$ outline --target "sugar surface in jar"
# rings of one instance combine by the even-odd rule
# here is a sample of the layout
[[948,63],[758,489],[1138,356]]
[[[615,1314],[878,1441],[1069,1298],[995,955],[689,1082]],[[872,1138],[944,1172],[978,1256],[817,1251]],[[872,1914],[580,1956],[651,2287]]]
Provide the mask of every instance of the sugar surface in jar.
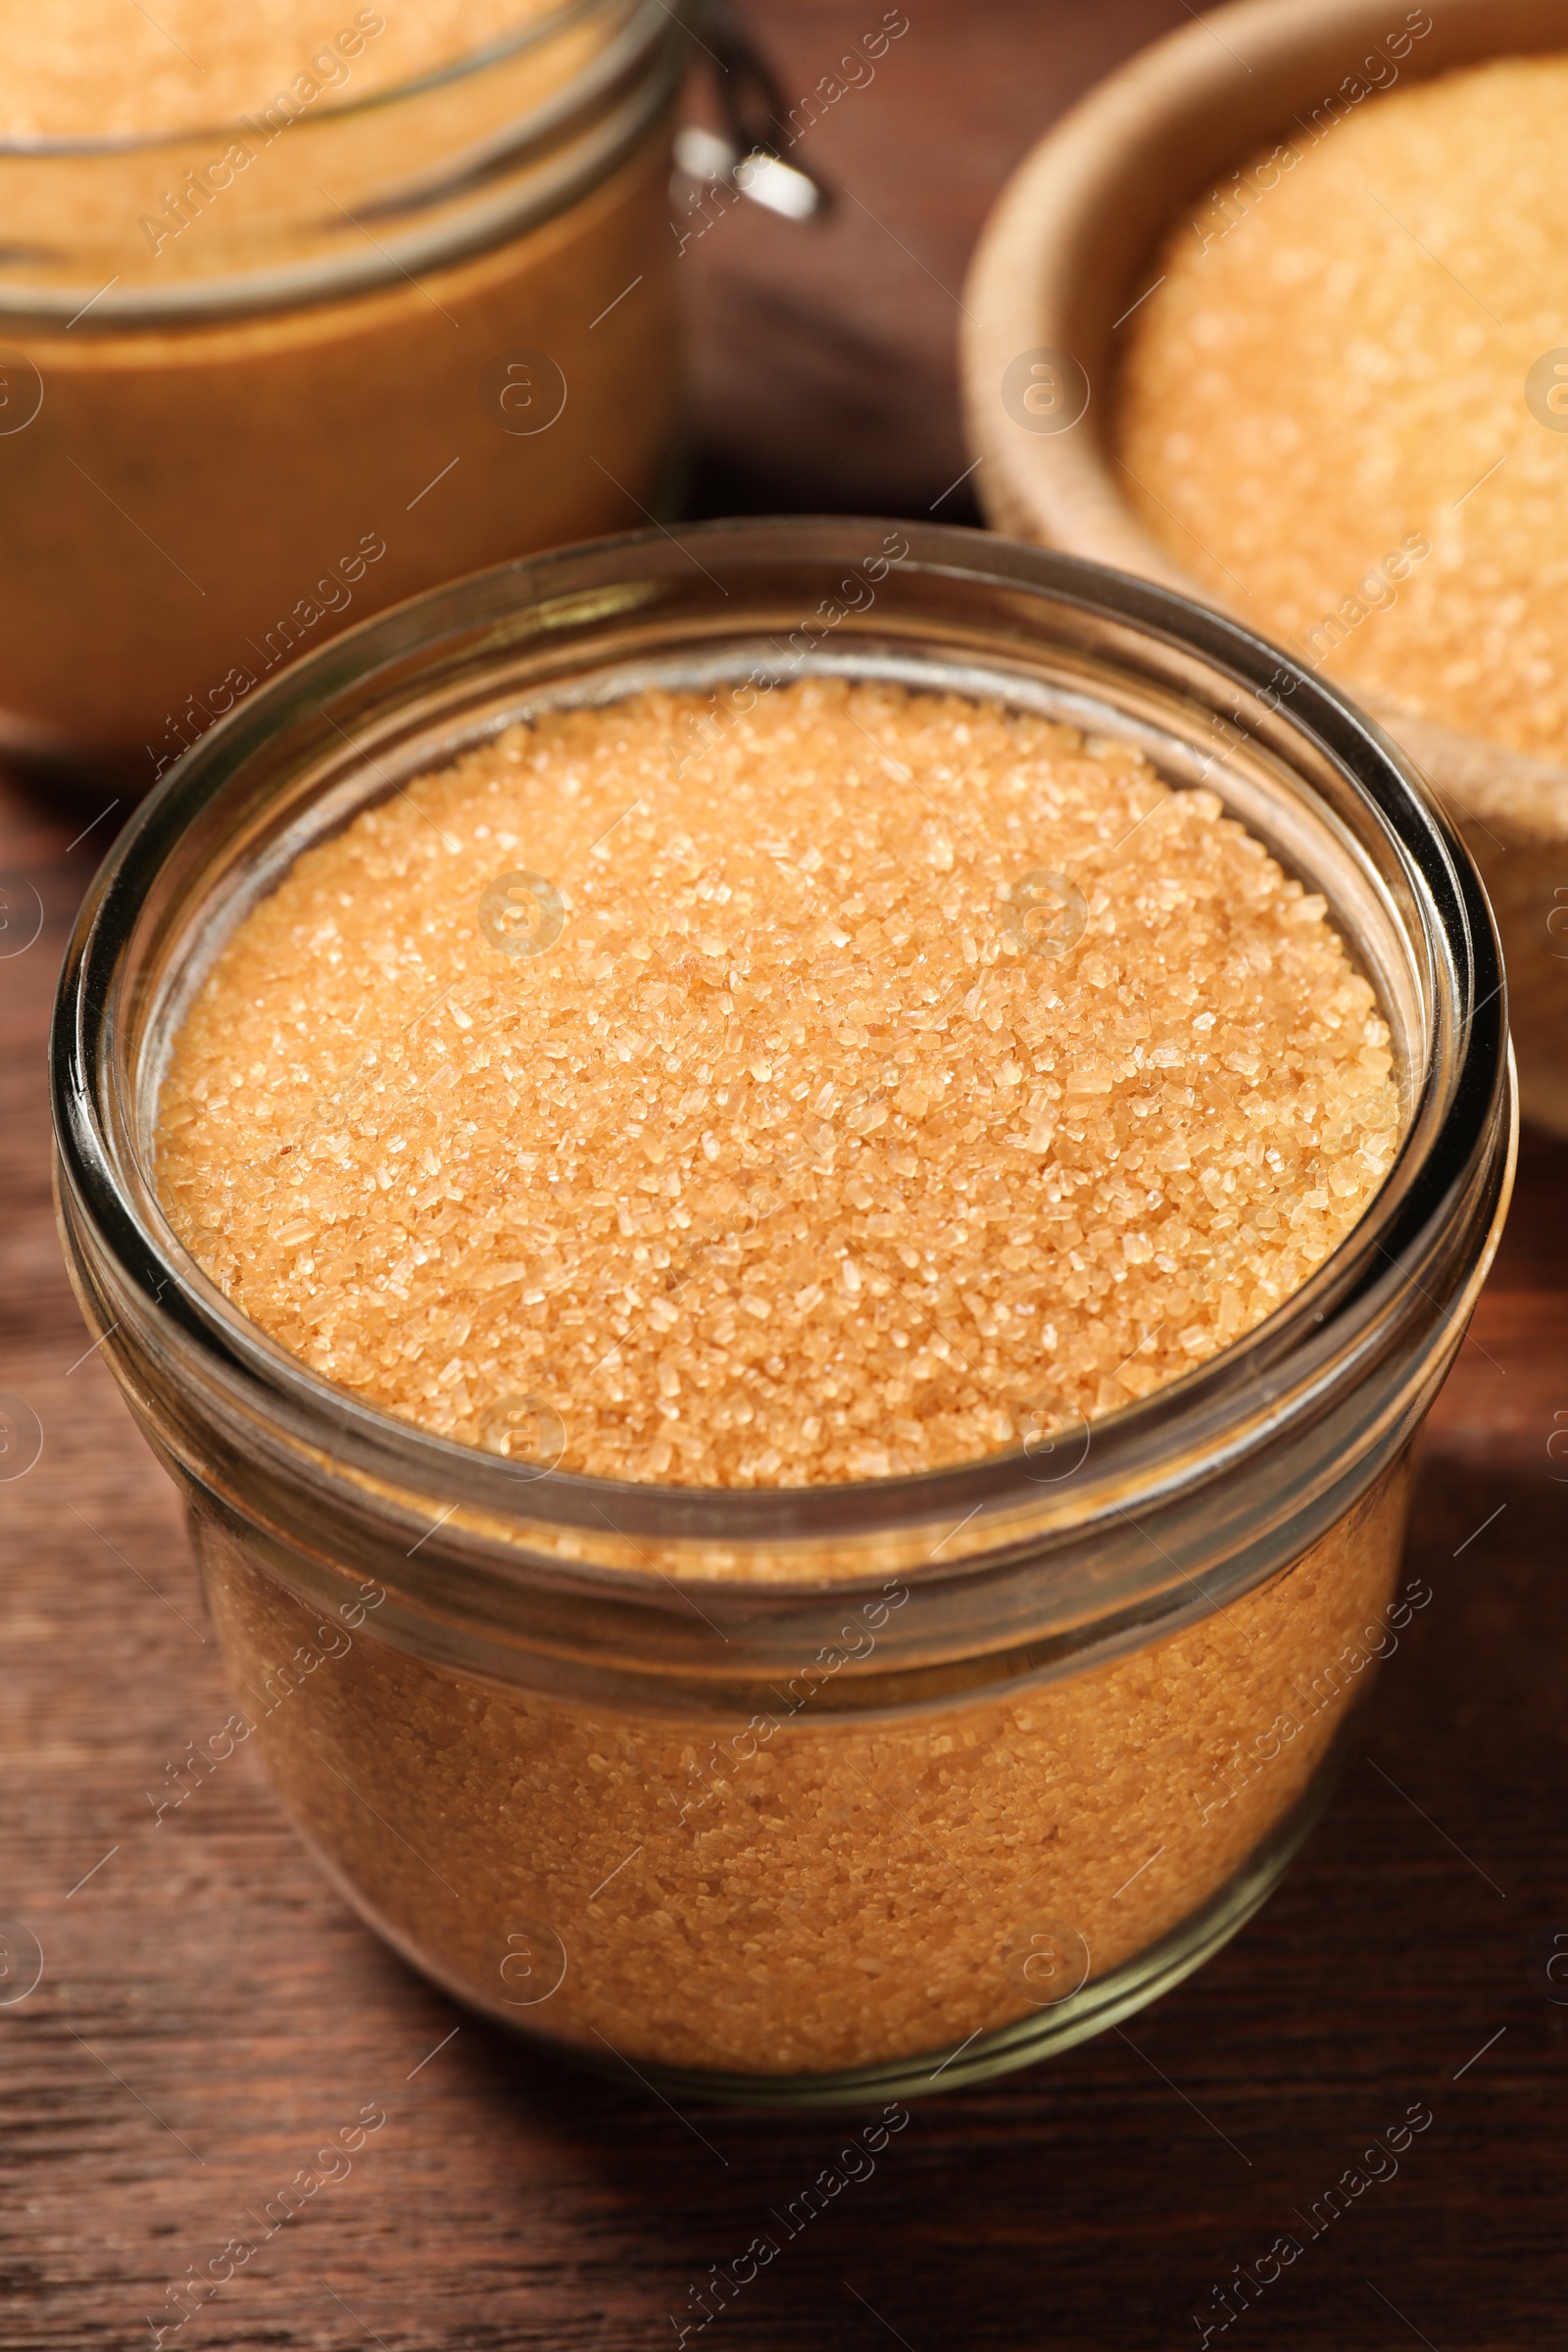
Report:
[[355,0],[161,0],[152,10],[125,0],[0,0],[0,52],[7,62],[0,106],[4,135],[15,138],[95,138],[192,130],[236,122],[246,112],[291,100],[295,112],[310,112],[409,81],[508,38],[551,12],[550,0],[380,0],[380,6],[363,7]]
[[1316,114],[1179,221],[1152,274],[1164,274],[1128,326],[1116,438],[1128,494],[1155,537],[1221,600],[1309,661],[1460,730],[1545,757],[1568,760],[1568,559],[1559,522],[1568,502],[1568,172],[1562,138],[1568,57],[1499,60]]
[[551,714],[410,784],[306,854],[226,942],[177,1039],[161,1098],[160,1186],[175,1230],[235,1304],[315,1370],[374,1405],[461,1441],[556,1456],[568,1471],[695,1485],[778,1486],[925,1471],[1115,1409],[1202,1361],[1279,1305],[1357,1220],[1389,1165],[1398,1129],[1387,1025],[1323,910],[1204,790],[1170,791],[1137,752],[989,703],[820,680],[779,688],[707,725],[703,702],[654,692],[605,709]]

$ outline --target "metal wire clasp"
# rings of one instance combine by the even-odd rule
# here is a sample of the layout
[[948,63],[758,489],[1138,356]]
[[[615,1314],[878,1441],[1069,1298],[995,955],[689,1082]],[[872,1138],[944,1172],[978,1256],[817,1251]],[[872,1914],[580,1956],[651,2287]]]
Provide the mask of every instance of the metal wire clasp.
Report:
[[732,186],[748,199],[787,219],[801,220],[829,208],[832,195],[823,181],[783,157],[782,149],[790,145],[783,92],[766,60],[724,0],[696,0],[687,17],[688,29],[714,66],[716,87],[725,127],[723,133],[699,125],[687,125],[676,136],[673,150],[678,172],[692,182]]

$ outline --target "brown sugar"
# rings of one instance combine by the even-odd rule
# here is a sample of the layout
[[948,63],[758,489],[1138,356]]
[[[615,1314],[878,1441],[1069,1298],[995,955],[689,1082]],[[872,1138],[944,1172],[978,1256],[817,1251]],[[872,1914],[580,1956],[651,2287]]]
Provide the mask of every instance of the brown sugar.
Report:
[[1328,671],[1459,731],[1560,761],[1568,759],[1568,569],[1558,520],[1568,500],[1568,305],[1560,149],[1568,57],[1501,59],[1370,100],[1330,127],[1302,131],[1246,167],[1226,198],[1174,229],[1154,269],[1163,277],[1127,326],[1115,441],[1127,493],[1155,536],[1220,600]]
[[232,122],[299,83],[316,82],[317,90],[295,89],[307,103],[384,90],[482,51],[550,13],[549,0],[383,0],[379,7],[360,8],[351,0],[273,0],[240,9],[217,0],[162,0],[153,12],[120,0],[50,0],[44,8],[24,0],[0,0],[0,46],[8,67],[0,106],[1,135],[12,140],[104,139],[204,128]]
[[[323,1628],[213,1520],[198,1520],[198,1543],[242,1708],[290,1814],[344,1877],[378,1927],[454,1990],[509,2022],[637,2063],[788,2077],[938,2052],[1034,2014],[1131,1964],[1213,1904],[1298,1805],[1349,1706],[1365,1692],[1425,1589],[1393,1601],[1408,1480],[1400,1462],[1288,1573],[1175,1638],[1016,1696],[874,1724],[824,1722],[808,1703],[736,1725],[710,1716],[656,1720],[449,1674],[363,1632]],[[894,1595],[856,1620],[883,1623]]]
[[[876,1477],[990,1453],[1069,1413],[1102,1414],[1206,1358],[1281,1301],[1367,1206],[1398,1134],[1386,1025],[1323,910],[1205,791],[1170,791],[1137,752],[996,704],[822,678],[720,703],[662,693],[540,715],[381,800],[303,856],[222,945],[176,1040],[161,1098],[160,1186],[176,1230],[234,1303],[329,1380],[442,1434],[617,1477],[760,1487]],[[1019,1689],[863,1720],[808,1665],[731,1716],[671,1689],[656,1713],[433,1663],[382,1633],[377,1590],[343,1577],[351,1601],[307,1609],[280,1578],[280,1555],[197,1508],[196,1538],[243,1712],[290,1812],[379,1929],[464,1999],[603,2061],[780,2079],[913,2059],[1032,2019],[1110,1978],[1133,1999],[1233,1926],[1277,1869],[1337,1730],[1410,1604],[1391,1604],[1408,1483],[1401,1459],[1293,1565],[1194,1626]],[[919,1606],[917,1572],[845,1600],[847,1653],[872,1654],[895,1611]]]
[[540,716],[384,799],[304,856],[226,942],[178,1037],[161,1098],[160,1186],[175,1231],[233,1303],[329,1382],[440,1434],[612,1478],[756,1487],[876,1478],[982,1457],[1074,1415],[1101,1416],[1200,1364],[1277,1307],[1360,1217],[1387,1168],[1398,1132],[1387,1025],[1324,911],[1205,791],[1170,791],[1137,752],[994,704],[824,679],[778,689],[701,734],[702,702],[662,694]]

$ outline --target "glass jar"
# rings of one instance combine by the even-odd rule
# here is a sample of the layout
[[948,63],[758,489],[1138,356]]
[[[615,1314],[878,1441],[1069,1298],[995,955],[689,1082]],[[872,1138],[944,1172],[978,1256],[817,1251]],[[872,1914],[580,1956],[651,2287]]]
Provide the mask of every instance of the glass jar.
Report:
[[330,51],[344,83],[210,129],[159,137],[12,142],[0,147],[6,238],[0,258],[0,744],[14,757],[93,767],[143,786],[288,659],[414,592],[514,555],[634,522],[656,497],[677,425],[678,363],[668,194],[673,99],[689,54],[679,9],[656,0],[568,0],[505,42],[401,86],[357,96],[349,61]]
[[[185,758],[125,830],[84,906],[64,973],[54,1048],[61,1228],[83,1308],[149,1439],[184,1493],[239,1704],[220,1740],[256,1739],[286,1808],[348,1897],[413,1962],[469,2005],[600,2068],[630,2068],[665,2093],[808,2104],[949,2086],[1019,2065],[1118,2020],[1200,1964],[1263,1901],[1321,1804],[1345,1721],[1422,1595],[1396,1592],[1411,1439],[1456,1348],[1496,1240],[1512,1176],[1513,1100],[1497,945],[1472,866],[1397,754],[1337,695],[1218,615],[1103,568],[960,530],[794,518],[636,537],[514,564],[402,608],[285,673]],[[991,695],[1138,743],[1175,786],[1203,782],[1328,904],[1391,1022],[1403,1106],[1402,1148],[1365,1218],[1277,1313],[1198,1370],[1124,1410],[991,1458],[926,1475],[797,1490],[696,1490],[597,1480],[469,1449],[384,1416],[324,1384],[232,1309],[172,1238],[155,1192],[156,1096],[171,1038],[222,937],[305,847],[368,803],[519,715],[662,682],[707,693],[712,727],[779,681],[814,671]]]

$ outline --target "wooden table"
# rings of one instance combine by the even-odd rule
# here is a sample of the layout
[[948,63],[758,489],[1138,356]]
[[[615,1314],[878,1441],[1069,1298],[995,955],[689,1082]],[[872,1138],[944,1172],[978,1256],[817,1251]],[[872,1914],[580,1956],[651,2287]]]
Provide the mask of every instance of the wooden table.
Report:
[[[299,1849],[245,1750],[159,1826],[147,1793],[229,1705],[176,1507],[83,1334],[59,1262],[49,1210],[44,1045],[54,976],[70,914],[119,812],[55,812],[15,785],[0,792],[9,957],[0,963],[0,1387],[25,1399],[45,1432],[37,1467],[0,1487],[3,1597],[0,1921],[13,1973],[37,1937],[43,1976],[0,1981],[0,2348],[136,2347],[187,2265],[205,2266],[338,2130],[369,2108],[387,2118],[332,2184],[170,2343],[467,2352],[668,2346],[710,2264],[732,2257],[844,2144],[836,2123],[669,2109],[512,2048],[406,1972],[348,1913]],[[1220,2285],[1290,2231],[1306,2249],[1236,2328],[1253,2345],[1502,2351],[1561,2341],[1568,2010],[1564,1884],[1563,1533],[1568,1417],[1568,1149],[1527,1140],[1512,1222],[1473,1331],[1428,1430],[1409,1556],[1435,1592],[1386,1672],[1336,1804],[1278,1895],[1224,1955],[1155,2009],[1046,2068],[916,2108],[907,2132],[707,2333],[709,2344],[821,2352],[1197,2345]],[[943,390],[952,308],[925,269],[954,284],[986,195],[1056,96],[1177,11],[1142,0],[1103,5],[1043,63],[1027,46],[1050,13],[1002,0],[968,13],[910,0],[911,30],[878,85],[844,102],[820,133],[895,242],[845,225],[845,260],[768,325],[759,291],[773,226],[741,222],[702,293],[709,502],[746,503],[759,481],[824,502],[923,508],[960,465]],[[1384,2180],[1314,2239],[1300,2217],[1416,2102],[1435,2119]],[[806,0],[777,18],[787,78],[808,86],[837,42],[880,13]],[[723,359],[723,305],[752,301],[761,343]],[[747,366],[779,407],[737,416],[723,384]],[[856,318],[838,361],[805,330]],[[946,133],[957,160],[951,184],[925,166]],[[993,81],[957,103],[978,59]]]

